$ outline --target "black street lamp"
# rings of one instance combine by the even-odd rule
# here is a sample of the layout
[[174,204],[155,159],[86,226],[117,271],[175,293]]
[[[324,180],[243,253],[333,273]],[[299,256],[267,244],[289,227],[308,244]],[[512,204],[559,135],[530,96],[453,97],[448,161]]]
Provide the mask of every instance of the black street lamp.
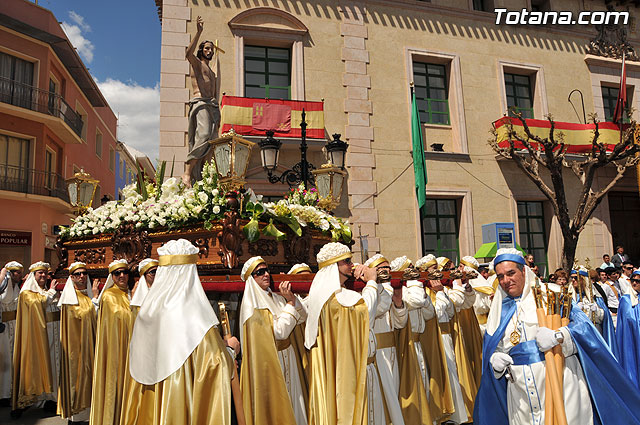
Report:
[[[274,132],[270,130],[266,132],[266,138],[259,142],[263,168],[267,172],[269,182],[273,184],[280,183],[285,183],[292,187],[298,186],[302,183],[306,189],[315,185],[315,181],[312,171],[317,168],[307,161],[307,155],[306,130],[307,124],[305,120],[306,116],[305,109],[302,110],[301,135],[301,142],[300,146],[301,156],[301,160],[290,169],[284,172],[279,176],[273,174],[278,165],[279,151],[282,144],[279,140],[273,138]],[[348,144],[340,140],[340,134],[333,134],[334,140],[328,143],[326,147],[330,162],[341,169],[344,169],[344,161]]]

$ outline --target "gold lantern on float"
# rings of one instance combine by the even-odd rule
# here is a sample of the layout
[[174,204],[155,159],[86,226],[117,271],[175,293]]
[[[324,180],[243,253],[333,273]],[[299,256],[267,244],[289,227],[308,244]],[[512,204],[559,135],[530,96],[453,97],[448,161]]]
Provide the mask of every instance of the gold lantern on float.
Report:
[[95,193],[99,180],[93,178],[82,169],[72,177],[65,180],[68,191],[70,204],[76,209],[76,215],[83,215],[92,204]]
[[326,164],[322,165],[320,169],[311,171],[314,175],[319,198],[319,206],[330,211],[336,208],[340,202],[343,186],[346,180],[347,173],[342,168],[334,166],[331,162]]
[[220,138],[208,141],[212,145],[213,153],[213,157],[220,184],[225,190],[230,190],[241,189],[246,183],[244,179],[247,171],[251,152],[255,144],[243,138],[233,130],[223,134]]

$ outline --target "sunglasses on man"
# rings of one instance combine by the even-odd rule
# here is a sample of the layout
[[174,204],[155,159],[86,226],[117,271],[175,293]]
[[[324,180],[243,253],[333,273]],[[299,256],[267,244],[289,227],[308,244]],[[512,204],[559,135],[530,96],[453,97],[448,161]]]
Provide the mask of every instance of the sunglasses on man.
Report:
[[112,271],[113,276],[117,277],[121,275],[128,275],[129,273],[130,272],[126,269],[120,269],[122,270],[117,270],[113,272]]
[[80,271],[72,273],[73,276],[78,277],[82,276],[86,276],[89,274],[85,271]]
[[631,281],[635,283],[639,283],[640,285],[640,279],[631,279]]
[[252,272],[252,276],[257,277],[262,276],[267,273],[271,274],[269,269],[265,267]]

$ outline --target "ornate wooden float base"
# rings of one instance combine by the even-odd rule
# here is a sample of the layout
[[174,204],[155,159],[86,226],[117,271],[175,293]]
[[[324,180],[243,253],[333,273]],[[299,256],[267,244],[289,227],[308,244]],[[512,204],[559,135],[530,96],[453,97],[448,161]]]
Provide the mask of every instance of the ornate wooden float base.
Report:
[[286,239],[279,241],[272,237],[263,237],[251,243],[244,237],[242,229],[248,220],[240,219],[238,215],[229,211],[223,220],[206,229],[203,224],[172,230],[166,229],[155,231],[138,230],[132,223],[122,225],[114,234],[102,234],[81,239],[58,240],[56,247],[60,262],[56,272],[56,278],[66,277],[68,265],[79,260],[86,263],[92,277],[103,278],[107,276],[109,263],[116,259],[125,258],[128,262],[132,275],[136,275],[139,262],[145,258],[158,258],[157,249],[169,240],[184,238],[199,248],[198,271],[201,276],[239,275],[244,262],[253,256],[262,256],[275,273],[287,272],[293,264],[306,263],[314,269],[317,265],[315,256],[324,244],[331,242],[331,238],[317,231],[302,228],[302,236],[298,236],[287,228],[285,231]]

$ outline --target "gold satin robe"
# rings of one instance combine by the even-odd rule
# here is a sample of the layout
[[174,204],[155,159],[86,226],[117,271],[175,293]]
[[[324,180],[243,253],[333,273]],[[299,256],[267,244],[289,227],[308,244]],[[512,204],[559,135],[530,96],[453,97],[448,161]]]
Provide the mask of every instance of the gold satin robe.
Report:
[[25,408],[40,400],[41,396],[55,391],[50,352],[50,347],[47,329],[47,323],[59,319],[59,312],[47,312],[47,296],[26,290],[19,294],[17,311],[13,360],[12,391],[12,409]]
[[480,383],[482,368],[482,335],[473,306],[455,313],[453,320],[451,322],[453,326],[452,338],[454,343],[456,363],[461,388],[468,418],[473,418],[474,405],[475,399]]
[[96,335],[96,328],[97,316],[94,305],[90,298],[80,291],[76,290],[79,305],[62,305],[61,310],[61,324],[60,328],[61,344],[60,381],[58,391],[58,402],[57,413],[63,418],[68,418],[90,407]]
[[114,285],[103,293],[98,313],[94,371],[92,386],[91,413],[90,425],[117,425],[121,423],[121,412],[126,379],[130,376],[127,369],[129,344],[133,325],[133,316],[130,308],[128,294]]
[[396,335],[396,350],[398,362],[398,369],[400,376],[400,385],[398,395],[403,417],[406,424],[431,424],[434,422],[431,415],[427,393],[423,381],[416,350],[414,346],[418,341],[419,334],[412,332],[410,318],[408,318],[406,326],[398,331]]
[[127,374],[132,384],[128,386],[123,405],[123,425],[229,425],[231,421],[231,379],[235,365],[222,340],[217,327],[211,327],[203,339],[183,365],[174,373],[162,381],[153,385],[143,385],[131,379],[127,367]]
[[[247,425],[275,424],[290,425],[297,425],[291,401],[287,389],[277,353],[277,343],[274,337],[273,326],[273,317],[269,309],[255,309],[252,316],[243,324],[243,335],[242,342],[243,358],[240,379],[240,385]],[[298,373],[302,376],[302,370]]]
[[309,421],[309,425],[364,425],[368,424],[366,371],[368,352],[369,322],[369,312],[364,300],[359,300],[353,307],[343,307],[333,294],[323,307],[318,322],[318,333],[316,343],[310,351]]
[[[430,391],[429,403],[431,415],[434,421],[439,422],[443,422],[455,412],[455,407],[452,392],[444,345],[442,341],[442,334],[438,320],[437,315],[425,322],[425,328],[423,333],[419,337],[422,347],[426,363],[429,369]],[[426,293],[430,298],[433,304],[435,303],[436,293],[429,288],[425,288]]]

